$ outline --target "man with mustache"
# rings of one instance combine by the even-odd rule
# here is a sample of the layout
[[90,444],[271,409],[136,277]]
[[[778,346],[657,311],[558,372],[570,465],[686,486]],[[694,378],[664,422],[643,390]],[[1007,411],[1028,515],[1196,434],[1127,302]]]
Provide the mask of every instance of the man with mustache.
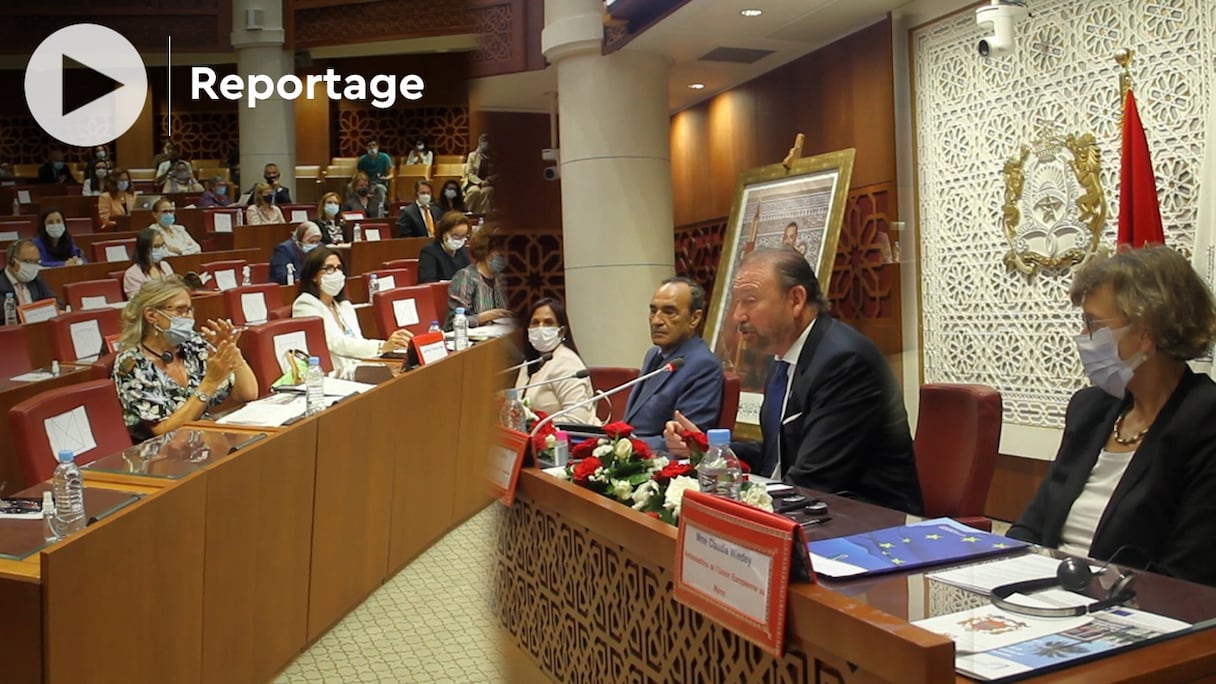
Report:
[[[924,510],[906,414],[898,383],[878,348],[861,333],[829,316],[826,299],[810,264],[792,248],[758,250],[741,261],[732,286],[733,319],[746,346],[776,357],[767,382],[761,413],[762,442],[735,442],[732,447],[758,474],[826,492],[844,493],[864,501],[916,514]],[[677,455],[685,453],[678,431],[697,429],[679,413],[664,429],[668,450]]]
[[636,437],[645,441],[653,449],[662,448],[664,441],[663,433],[665,424],[676,411],[689,423],[705,430],[718,427],[724,381],[721,362],[714,356],[698,332],[705,315],[707,301],[704,288],[684,276],[665,279],[652,298],[649,309],[649,325],[654,346],[646,354],[640,373],[647,374],[678,358],[684,359],[684,366],[673,372],[661,373],[633,387],[626,406],[623,420],[633,426]]

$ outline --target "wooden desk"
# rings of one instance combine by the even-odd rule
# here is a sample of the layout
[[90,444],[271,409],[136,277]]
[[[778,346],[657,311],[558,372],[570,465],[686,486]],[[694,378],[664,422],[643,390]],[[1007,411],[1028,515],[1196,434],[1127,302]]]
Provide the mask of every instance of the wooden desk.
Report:
[[[62,296],[62,288],[65,283],[109,278],[110,272],[125,271],[132,262],[95,262],[82,265],[45,269],[40,272],[40,277],[56,294]],[[199,272],[203,263],[226,260],[242,259],[252,263],[269,260],[269,256],[256,249],[206,252],[192,255],[169,257],[167,261],[177,275],[181,275],[191,271]]]
[[396,259],[417,258],[424,246],[434,240],[430,238],[399,238],[368,242],[367,241],[350,243],[348,253],[343,256],[347,264],[348,275],[364,274],[380,268],[383,262]]
[[[57,377],[34,382],[16,382],[6,379],[0,380],[0,495],[22,489],[27,485],[18,463],[15,445],[13,440],[9,412],[12,407],[43,392],[65,386],[91,380],[91,366],[73,366],[64,364],[61,368],[61,374]],[[44,328],[46,324],[36,324]]]

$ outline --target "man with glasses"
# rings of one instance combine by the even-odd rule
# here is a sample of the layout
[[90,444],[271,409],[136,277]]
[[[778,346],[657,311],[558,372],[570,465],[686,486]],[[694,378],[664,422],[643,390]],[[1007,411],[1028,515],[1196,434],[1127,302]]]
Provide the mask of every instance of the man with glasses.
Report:
[[662,448],[664,425],[677,411],[698,427],[706,430],[718,427],[724,380],[721,363],[712,353],[698,332],[706,313],[706,294],[701,286],[688,278],[675,277],[664,280],[652,298],[649,309],[649,326],[654,346],[647,352],[641,370],[642,374],[650,373],[681,357],[685,365],[674,372],[661,373],[635,386],[629,396],[623,420],[634,427],[636,437],[643,440],[653,449]]
[[40,254],[37,245],[29,238],[17,240],[7,247],[7,264],[3,278],[0,278],[0,303],[9,294],[13,294],[19,306],[47,299],[58,299],[51,290],[40,277]]
[[[270,186],[273,190],[273,197],[270,204],[280,205],[292,203],[291,195],[288,188],[280,184],[281,175],[278,167],[275,163],[265,164],[263,177],[266,184]],[[256,189],[256,185],[250,189],[247,205],[252,205],[254,201],[254,193]]]

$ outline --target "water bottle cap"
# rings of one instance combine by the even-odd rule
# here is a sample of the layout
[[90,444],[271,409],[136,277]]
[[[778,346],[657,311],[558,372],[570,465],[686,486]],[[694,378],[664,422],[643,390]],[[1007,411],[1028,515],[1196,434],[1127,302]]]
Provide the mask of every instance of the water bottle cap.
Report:
[[73,451],[69,450],[60,450],[57,455],[57,459],[59,463],[68,463],[74,461],[75,455]]
[[463,307],[457,307],[456,310],[456,314],[463,315],[465,314],[465,308]]
[[561,430],[555,430],[555,439],[560,442],[569,442],[569,437],[567,431]]
[[320,366],[320,361],[319,357],[315,356],[311,356],[309,359],[309,366]]
[[711,445],[729,445],[731,438],[731,431],[728,429],[712,429],[707,432],[708,444]]

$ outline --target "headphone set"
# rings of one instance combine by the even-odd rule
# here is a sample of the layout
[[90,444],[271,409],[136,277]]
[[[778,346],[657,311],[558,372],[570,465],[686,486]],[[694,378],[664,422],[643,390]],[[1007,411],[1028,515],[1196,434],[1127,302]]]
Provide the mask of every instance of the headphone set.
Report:
[[148,353],[155,357],[157,357],[166,365],[172,363],[175,356],[178,358],[185,359],[186,355],[184,351],[179,348],[177,352],[166,351],[158,353],[144,345],[141,345]]
[[[990,591],[989,599],[997,607],[1010,612],[1038,617],[1070,617],[1081,616],[1124,604],[1132,600],[1136,595],[1133,589],[1135,578],[1133,573],[1120,571],[1119,577],[1107,592],[1106,597],[1087,605],[1063,607],[1047,607],[1018,603],[1008,599],[1015,594],[1028,594],[1035,591],[1058,586],[1070,591],[1080,593],[1089,587],[1095,574],[1085,559],[1072,557],[1062,560],[1057,568],[1056,577],[1036,579],[997,586]],[[1096,574],[1101,574],[1110,565],[1108,560]]]

